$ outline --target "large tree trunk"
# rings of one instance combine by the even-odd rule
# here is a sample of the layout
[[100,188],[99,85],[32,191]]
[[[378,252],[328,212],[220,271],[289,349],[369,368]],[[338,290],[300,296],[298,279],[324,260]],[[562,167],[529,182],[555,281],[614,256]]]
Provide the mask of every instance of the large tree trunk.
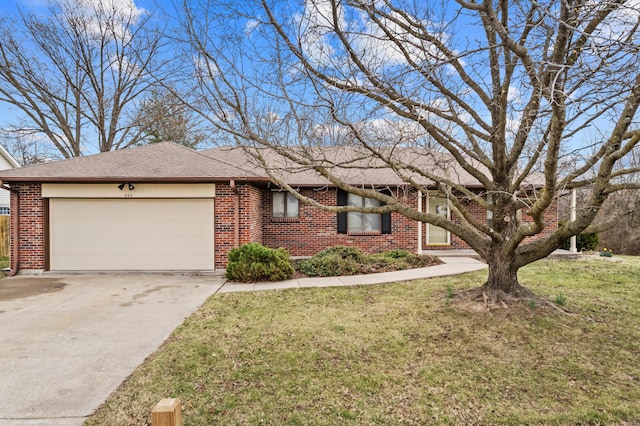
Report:
[[534,297],[533,293],[529,290],[521,285],[518,280],[518,269],[515,265],[515,254],[509,253],[501,253],[489,259],[488,263],[489,267],[489,274],[487,282],[481,288],[491,301],[502,300],[506,297],[517,299],[529,299]]
[[518,266],[516,266],[516,257],[515,253],[504,250],[500,247],[494,247],[485,260],[488,264],[489,268],[489,273],[487,281],[480,287],[465,292],[460,295],[461,300],[477,300],[484,301],[487,305],[491,306],[508,302],[525,301],[539,301],[533,293],[528,289],[520,284],[518,280]]

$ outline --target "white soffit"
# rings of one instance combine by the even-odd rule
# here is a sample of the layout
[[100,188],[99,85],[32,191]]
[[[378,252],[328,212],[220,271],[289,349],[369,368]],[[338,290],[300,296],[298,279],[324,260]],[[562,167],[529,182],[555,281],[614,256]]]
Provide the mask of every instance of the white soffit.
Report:
[[165,184],[126,182],[123,182],[118,183],[96,184],[91,183],[83,184],[42,184],[42,198],[49,198],[139,198],[179,198],[183,199],[192,198],[215,198],[215,184]]

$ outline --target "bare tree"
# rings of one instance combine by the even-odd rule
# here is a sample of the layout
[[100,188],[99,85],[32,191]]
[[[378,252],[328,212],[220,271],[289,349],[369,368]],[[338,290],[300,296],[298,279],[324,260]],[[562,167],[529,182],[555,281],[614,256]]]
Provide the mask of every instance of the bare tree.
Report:
[[154,143],[166,141],[171,141],[195,149],[203,146],[206,140],[206,133],[197,126],[201,119],[189,108],[173,95],[173,91],[160,88],[151,89],[150,95],[142,103],[138,111],[135,122],[142,132],[142,137],[139,143]]
[[[292,164],[315,171],[341,189],[385,203],[362,211],[380,213],[392,211],[445,229],[468,243],[489,265],[488,282],[465,297],[486,298],[491,302],[532,299],[536,297],[518,282],[518,269],[550,254],[564,239],[596,226],[594,220],[605,199],[617,191],[639,188],[622,178],[639,168],[625,161],[640,139],[640,132],[634,129],[640,97],[639,11],[635,2],[616,0],[594,2],[546,0],[425,2],[417,1],[306,0],[303,4],[265,0],[219,3],[204,0],[185,3],[181,13],[185,37],[185,61],[191,69],[174,75],[188,77],[195,83],[189,92],[192,106],[227,135],[229,140],[249,148],[275,181],[290,190],[276,166],[260,156],[266,146]],[[427,196],[433,188],[448,198],[454,215],[450,218],[423,211],[370,187],[352,186],[333,171],[350,165],[330,160],[315,148],[318,125],[338,128],[350,143],[391,170],[409,187]],[[587,188],[588,194],[576,219],[545,236],[545,212],[553,207],[560,192],[575,188]],[[400,145],[425,149],[421,152],[439,152],[485,188],[481,193],[472,191],[455,175],[444,173],[451,163],[429,168],[393,152]],[[423,135],[386,141],[372,138],[370,123],[382,120],[394,122],[398,128],[419,128]],[[469,210],[470,198],[493,213],[493,225],[478,221]],[[318,206],[330,211],[350,211],[354,207]],[[523,208],[532,220],[520,220]],[[304,201],[317,205],[316,201],[296,195]]]
[[137,142],[141,138],[140,130],[131,121],[136,102],[152,83],[150,72],[160,73],[159,55],[161,34],[152,28],[152,15],[146,15],[135,7],[132,1],[119,2],[112,0],[83,1],[79,0],[51,0],[47,16],[22,11],[16,19],[0,18],[0,102],[10,103],[20,111],[28,124],[19,131],[43,135],[66,158],[79,156],[86,152],[107,151],[123,148]]
[[[600,247],[605,247],[619,254],[640,255],[640,191],[634,190],[622,190],[610,195],[602,206],[596,217],[596,222],[607,222],[610,226],[601,228],[599,233],[600,241]],[[617,183],[622,186],[635,187],[640,184],[640,172],[636,171],[617,178]],[[636,147],[625,160],[624,167],[628,170],[636,169],[640,163],[640,145]],[[608,218],[615,218],[616,221],[606,220]]]
[[55,158],[45,147],[42,141],[32,138],[33,135],[22,132],[16,129],[3,130],[0,130],[0,136],[2,140],[2,144],[11,154],[21,166],[24,166],[43,163],[51,159]]
[[615,225],[601,231],[599,235],[601,248],[607,248],[617,254],[640,255],[640,208],[640,194],[636,191],[623,191],[611,197],[603,204],[600,214],[616,216],[616,212],[624,210],[629,213],[614,224]]

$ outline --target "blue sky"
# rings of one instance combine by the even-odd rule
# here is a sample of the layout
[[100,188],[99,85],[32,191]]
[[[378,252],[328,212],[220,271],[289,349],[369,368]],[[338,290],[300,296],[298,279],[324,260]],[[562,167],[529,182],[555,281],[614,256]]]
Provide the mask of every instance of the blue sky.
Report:
[[[0,0],[0,16],[5,17],[15,15],[19,7],[29,11],[42,12],[46,12],[47,0]],[[171,11],[174,0],[110,0],[120,4],[126,5],[134,2],[135,7],[143,9],[152,13],[161,7]],[[15,122],[17,112],[6,104],[0,103],[0,128],[5,127],[12,122]],[[476,36],[470,33],[474,30],[470,27],[466,28],[462,28],[463,35],[469,34],[469,38],[473,40]],[[519,95],[518,88],[512,87],[509,93],[516,97]],[[75,0],[86,3],[99,0]],[[363,46],[366,48],[371,48],[371,46]],[[281,3],[286,5],[286,2]]]

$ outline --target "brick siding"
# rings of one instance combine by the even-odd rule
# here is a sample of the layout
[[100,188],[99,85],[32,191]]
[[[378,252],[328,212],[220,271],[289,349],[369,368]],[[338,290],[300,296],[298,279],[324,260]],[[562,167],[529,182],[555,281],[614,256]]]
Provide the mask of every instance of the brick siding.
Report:
[[[300,203],[298,220],[280,221],[271,218],[272,206],[271,190],[244,183],[237,185],[234,192],[229,184],[217,184],[214,205],[215,238],[214,259],[216,269],[226,267],[228,252],[236,245],[235,214],[235,203],[238,198],[240,227],[237,243],[260,242],[269,247],[284,247],[294,256],[310,256],[323,249],[338,245],[356,246],[368,252],[376,252],[395,249],[417,250],[418,238],[418,226],[427,227],[396,213],[391,214],[392,233],[388,234],[364,235],[341,234],[337,232],[337,215]],[[20,212],[19,229],[19,242],[11,241],[12,266],[21,269],[41,270],[45,268],[46,236],[45,207],[40,184],[20,183],[11,186],[19,191],[19,196],[11,192],[11,227],[15,226],[15,213]],[[336,205],[337,189],[319,189],[302,189],[302,193],[326,205]],[[423,250],[436,249],[455,249],[468,248],[468,244],[451,234],[451,245],[427,245],[427,234],[423,232]],[[545,214],[546,226],[541,235],[548,235],[558,227],[557,207],[555,203]],[[467,206],[478,221],[486,221],[486,212],[477,204]],[[413,206],[417,204],[415,192],[394,194]],[[522,220],[531,220],[525,213]],[[19,245],[19,256],[14,252]]]
[[252,185],[246,184],[237,184],[234,192],[229,184],[216,184],[215,211],[215,268],[224,268],[227,262],[228,252],[235,247],[236,232],[235,227],[235,208],[236,198],[238,198],[239,212],[238,218],[240,225],[238,235],[239,245],[251,242],[261,242],[263,237],[262,216],[262,190]]
[[[44,202],[40,184],[28,184],[13,184],[12,188],[18,189],[19,195],[16,195],[12,190],[11,199],[11,226],[14,227],[16,218],[14,212],[20,213],[18,233],[19,239],[16,243],[13,239],[15,235],[11,235],[12,259],[18,259],[14,266],[21,270],[44,270],[45,266],[45,235],[44,212]],[[19,257],[15,252],[16,248],[19,248]],[[16,205],[19,200],[19,207]]]
[[[338,245],[355,246],[369,252],[375,252],[396,249],[405,249],[413,251],[417,250],[417,222],[392,212],[392,230],[391,234],[365,235],[357,235],[341,234],[337,232],[337,214],[319,209],[303,203],[299,204],[299,221],[274,221],[271,216],[272,210],[272,196],[270,190],[265,190],[263,194],[264,198],[263,207],[263,244],[272,248],[282,247],[286,248],[292,256],[310,256],[326,248]],[[320,190],[302,189],[300,194],[314,199],[320,203],[327,205],[336,205],[337,195],[337,190],[333,188]]]
[[[432,250],[469,249],[468,244],[455,235],[450,234],[450,245],[429,245],[427,239],[427,226],[396,213],[391,214],[392,234],[362,235],[341,234],[337,232],[337,214],[329,212],[301,203],[299,207],[299,221],[281,221],[272,219],[272,196],[270,190],[263,190],[263,244],[271,248],[285,247],[292,256],[310,256],[326,248],[338,245],[355,246],[366,252],[372,253],[394,249],[404,249],[415,252],[418,245],[418,227],[423,226],[422,247],[424,251]],[[315,190],[311,189],[302,189],[300,193],[325,205],[336,205],[337,195],[336,189]],[[547,225],[541,234],[532,238],[548,235],[558,228],[557,206],[555,202],[545,213],[545,220]],[[486,222],[486,211],[479,203],[471,202],[467,207],[473,218],[482,223]],[[417,206],[417,195],[415,191],[408,192],[400,191],[394,195],[413,206]],[[531,221],[530,217],[524,214],[523,222]],[[423,198],[423,212],[427,207],[426,198]],[[454,216],[453,221],[459,222]]]

